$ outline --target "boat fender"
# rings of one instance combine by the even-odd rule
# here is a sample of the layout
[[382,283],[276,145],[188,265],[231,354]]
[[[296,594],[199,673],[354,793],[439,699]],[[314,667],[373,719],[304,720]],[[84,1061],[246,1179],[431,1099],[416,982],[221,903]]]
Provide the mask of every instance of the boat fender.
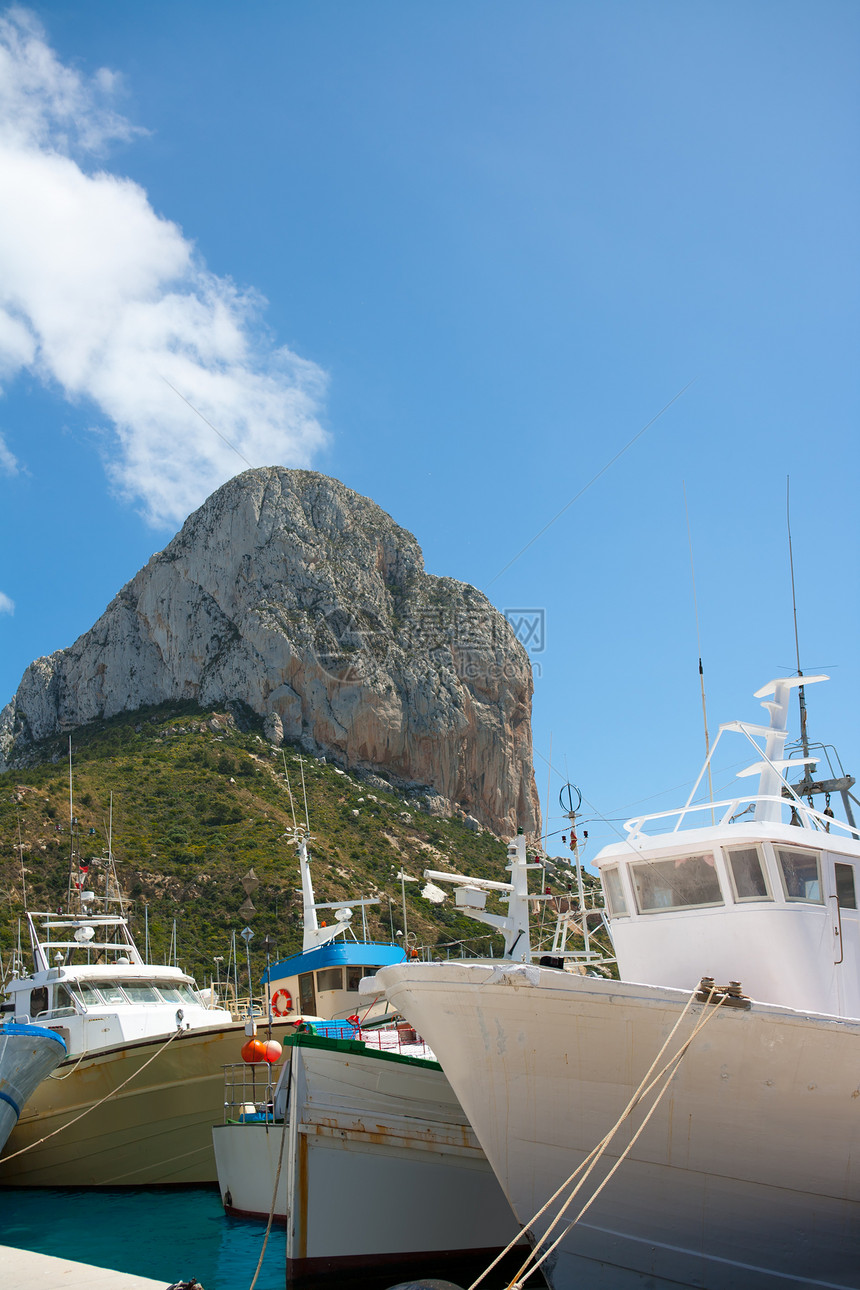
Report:
[[285,989],[280,989],[272,996],[272,1010],[275,1015],[281,1017],[287,1016],[292,1010],[292,997],[289,991]]

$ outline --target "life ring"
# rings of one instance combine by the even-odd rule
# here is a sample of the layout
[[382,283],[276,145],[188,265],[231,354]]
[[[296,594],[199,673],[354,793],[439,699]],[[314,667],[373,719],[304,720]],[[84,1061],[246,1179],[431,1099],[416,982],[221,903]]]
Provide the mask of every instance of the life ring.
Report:
[[272,997],[271,1004],[273,1013],[277,1016],[282,1017],[287,1016],[292,1010],[292,997],[289,991],[285,989],[279,989]]

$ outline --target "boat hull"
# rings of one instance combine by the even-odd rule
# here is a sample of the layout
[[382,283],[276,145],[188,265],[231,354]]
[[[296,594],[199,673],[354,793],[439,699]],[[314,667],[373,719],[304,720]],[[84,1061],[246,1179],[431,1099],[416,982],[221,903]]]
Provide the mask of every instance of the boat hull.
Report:
[[[245,1039],[243,1022],[221,1027],[183,1032],[165,1047],[165,1037],[114,1048],[66,1062],[36,1089],[9,1139],[5,1155],[0,1158],[0,1186],[135,1186],[216,1182],[217,1176],[211,1136],[212,1125],[223,1118],[223,1065],[236,1062]],[[274,1026],[273,1035],[280,1040],[294,1032],[293,1026]],[[73,1123],[76,1117],[107,1096],[105,1103]],[[27,1147],[27,1152],[7,1161],[6,1156]],[[129,1085],[114,1093],[131,1076]],[[60,1128],[55,1136],[39,1141]]]
[[50,1031],[37,1026],[10,1023],[0,1028],[0,1151],[6,1142],[20,1116],[25,1105],[41,1082],[59,1065],[66,1055],[66,1045]]
[[287,1270],[290,1286],[317,1285],[325,1281],[369,1284],[381,1275],[386,1286],[399,1275],[430,1275],[427,1267],[460,1269],[471,1258],[476,1274],[519,1232],[514,1216],[446,1077],[435,1064],[362,1051],[360,1044],[313,1040],[292,1048],[288,1124],[223,1125],[213,1130],[222,1199],[231,1212],[268,1218],[280,1156],[281,1172],[274,1217],[287,1224]]
[[[712,1290],[807,1285],[860,1287],[860,1024],[755,1004],[748,1010],[721,1007],[684,1058],[657,1110],[615,1175],[542,1268],[553,1290],[694,1286]],[[547,1222],[532,1217],[617,1121],[685,1005],[688,996],[679,991],[584,978],[544,969],[426,965],[388,968],[379,976],[392,1002],[419,1028],[436,1052],[518,1217],[539,1245]],[[622,1129],[566,1216],[573,1218],[631,1140],[631,1127]],[[708,1005],[695,1005],[677,1035],[681,1043]],[[645,1110],[638,1111],[631,1124],[638,1128]]]

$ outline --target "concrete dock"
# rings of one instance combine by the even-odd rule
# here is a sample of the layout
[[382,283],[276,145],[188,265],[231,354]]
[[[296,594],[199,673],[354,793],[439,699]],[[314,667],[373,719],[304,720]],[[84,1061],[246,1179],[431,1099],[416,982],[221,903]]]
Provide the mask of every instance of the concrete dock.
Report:
[[82,1263],[8,1246],[0,1246],[0,1281],[4,1290],[33,1290],[42,1286],[47,1290],[165,1290],[171,1283],[169,1276],[162,1280],[156,1280],[110,1269],[101,1268]]

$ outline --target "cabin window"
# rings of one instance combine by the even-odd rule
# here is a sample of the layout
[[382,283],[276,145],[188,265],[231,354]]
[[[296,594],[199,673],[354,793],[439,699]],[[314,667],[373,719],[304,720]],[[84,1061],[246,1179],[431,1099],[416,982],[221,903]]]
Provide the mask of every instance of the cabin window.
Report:
[[601,877],[610,915],[616,917],[629,915],[618,865],[601,871]]
[[97,1006],[101,1003],[101,998],[97,990],[89,983],[85,981],[80,981],[70,985],[70,989],[74,995],[84,1007]]
[[335,967],[317,971],[317,988],[320,992],[327,991],[343,990],[343,971],[342,967]]
[[810,851],[778,848],[777,851],[786,897],[789,901],[795,900],[819,904],[823,903],[821,895],[820,866],[818,854]]
[[767,900],[772,899],[768,889],[760,853],[756,846],[733,849],[727,852],[728,865],[736,901]]
[[56,990],[56,999],[53,1011],[53,1015],[76,1015],[76,1010],[73,997],[69,990],[64,985],[59,985]]
[[360,982],[366,970],[360,966],[348,966],[346,969],[346,990],[349,992],[358,993]]
[[99,982],[99,991],[105,1003],[114,1004],[124,1004],[126,1001],[125,995],[117,982]]
[[640,863],[631,866],[638,906],[641,913],[658,912],[673,909],[719,905],[723,902],[712,853],[680,856],[670,859]]
[[147,983],[134,983],[128,982],[124,984],[123,989],[130,1002],[137,1004],[156,1003],[160,1002],[159,996],[153,986]]
[[839,908],[857,909],[857,903],[854,870],[854,866],[847,863],[836,862],[834,866],[837,901]]
[[305,1013],[316,1014],[316,1003],[314,985],[314,976],[313,971],[299,975],[299,996],[300,1010]]
[[165,1002],[199,1005],[199,1000],[193,990],[185,982],[174,985],[163,984],[158,982],[158,991]]
[[47,987],[40,987],[30,991],[30,1016],[34,1018],[40,1014],[48,1010],[48,991]]

